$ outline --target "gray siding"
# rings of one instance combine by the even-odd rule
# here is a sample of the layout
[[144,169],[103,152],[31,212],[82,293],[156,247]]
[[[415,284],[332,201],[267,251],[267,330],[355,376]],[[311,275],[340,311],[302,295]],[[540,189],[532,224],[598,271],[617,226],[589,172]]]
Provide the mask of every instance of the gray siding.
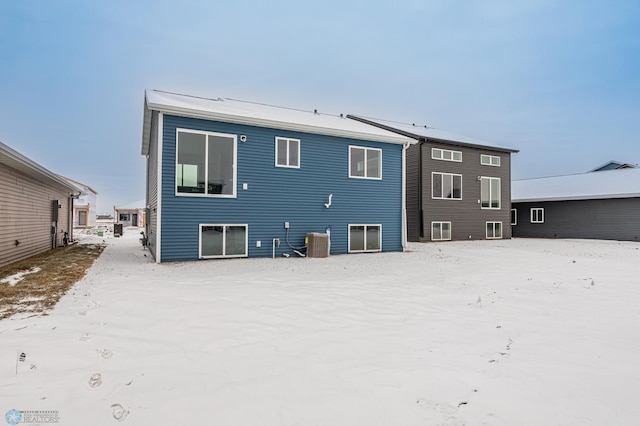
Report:
[[[513,208],[517,209],[517,225],[513,226],[513,237],[560,238],[577,238],[633,241],[640,241],[640,198],[585,200],[514,203]],[[544,223],[530,223],[530,208],[544,208]]]
[[[418,236],[419,241],[431,241],[431,222],[451,222],[451,240],[486,239],[486,222],[502,222],[503,238],[511,238],[510,214],[511,204],[511,174],[510,153],[501,151],[493,151],[489,149],[465,147],[428,141],[408,149],[408,163],[415,167],[419,164],[420,148],[422,152],[422,212],[415,210],[420,193],[415,182],[420,180],[415,172],[407,182],[408,233],[411,241],[416,241],[416,230],[420,231],[420,213],[423,217],[422,236]],[[462,200],[432,198],[432,172],[462,174]],[[501,178],[501,209],[482,209],[480,205],[480,176]],[[462,152],[462,162],[457,162],[432,159],[431,148],[447,149]],[[501,157],[500,167],[481,165],[480,160],[481,154]]]
[[419,186],[420,177],[419,168],[420,160],[419,155],[420,145],[413,145],[408,148],[406,155],[406,193],[407,241],[416,242],[420,240],[420,217],[421,211],[420,207]]
[[53,241],[51,231],[54,224],[52,220],[53,201],[58,199],[62,206],[58,212],[58,231],[56,235],[57,245],[61,246],[63,242],[63,234],[66,230],[71,236],[70,221],[70,194],[67,189],[29,177],[14,169],[0,164],[0,224],[0,267],[51,249]]
[[157,142],[158,128],[158,113],[154,111],[152,115],[151,132],[149,149],[149,153],[147,159],[147,180],[146,191],[147,189],[146,199],[148,208],[146,222],[146,232],[150,251],[155,258],[157,251],[158,207],[158,180],[157,176],[158,170],[158,146]]

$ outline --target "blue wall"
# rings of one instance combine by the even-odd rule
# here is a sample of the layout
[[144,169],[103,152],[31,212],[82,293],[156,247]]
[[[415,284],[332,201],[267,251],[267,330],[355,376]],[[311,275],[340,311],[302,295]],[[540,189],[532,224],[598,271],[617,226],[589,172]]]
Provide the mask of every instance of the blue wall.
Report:
[[[285,242],[284,221],[290,222],[289,240],[293,246],[303,246],[305,234],[312,232],[324,232],[329,227],[331,231],[331,254],[348,253],[348,224],[382,224],[382,251],[402,251],[401,231],[402,159],[402,145],[368,142],[358,140],[165,115],[163,130],[162,162],[163,166],[161,220],[161,261],[194,260],[198,258],[199,224],[248,224],[248,248],[250,257],[272,256],[272,238],[281,238],[281,245],[275,256],[281,256],[283,252],[291,253]],[[175,197],[176,128],[182,128],[231,134],[237,135],[237,198]],[[356,145],[382,149],[382,180],[348,179],[348,145]],[[300,169],[275,167],[275,136],[300,139]],[[322,205],[327,202],[329,194],[333,194],[332,206],[328,209]],[[239,135],[247,135],[247,142],[241,142]],[[256,248],[256,240],[262,241],[262,248]],[[242,183],[248,183],[248,190],[242,190]]]

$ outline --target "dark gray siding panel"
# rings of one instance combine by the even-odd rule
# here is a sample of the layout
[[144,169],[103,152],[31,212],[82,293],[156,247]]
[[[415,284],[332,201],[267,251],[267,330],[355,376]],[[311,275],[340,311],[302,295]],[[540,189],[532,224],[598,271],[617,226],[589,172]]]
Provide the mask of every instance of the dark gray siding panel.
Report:
[[413,145],[407,150],[406,157],[406,200],[407,222],[407,241],[416,242],[420,240],[420,227],[421,223],[420,218],[421,213],[419,191],[420,187],[419,184],[420,178],[419,174],[420,154],[420,147],[417,145]]
[[[628,198],[624,199],[554,201],[527,203],[514,203],[513,208],[517,209],[517,225],[513,227],[514,237],[559,238],[577,238],[634,241],[640,241],[640,198]],[[544,208],[544,224],[530,223],[530,208]]]
[[[451,222],[451,240],[486,239],[486,222],[502,222],[503,232],[503,238],[511,238],[510,214],[511,204],[511,194],[510,153],[450,145],[439,143],[426,142],[421,145],[422,153],[423,206],[424,228],[424,241],[429,241],[431,237],[431,222]],[[432,172],[462,174],[462,200],[432,199]],[[480,183],[479,176],[501,178],[501,206],[500,210],[488,209],[482,209],[480,205]],[[445,161],[432,159],[432,148],[447,149],[462,152],[462,162]],[[481,165],[480,160],[481,153],[501,157],[501,163],[500,167]]]
[[[285,242],[284,221],[290,222],[289,240],[293,246],[302,246],[307,232],[324,232],[329,227],[331,234],[331,254],[347,253],[348,224],[382,224],[382,251],[402,251],[402,146],[398,145],[341,138],[164,115],[162,159],[163,170],[162,187],[162,204],[161,261],[193,260],[198,258],[199,224],[249,224],[249,256],[272,256],[272,238],[281,238],[282,243],[275,255],[290,251]],[[237,135],[237,198],[188,197],[175,195],[176,127]],[[348,179],[348,145],[363,146],[382,149],[383,180]],[[297,169],[275,167],[275,136],[301,139],[301,167]],[[328,200],[329,194],[333,194],[332,206],[328,209],[323,206]],[[239,142],[239,135],[247,136],[246,142]],[[248,190],[242,190],[242,183],[248,184]],[[261,241],[262,248],[256,247],[256,241]]]

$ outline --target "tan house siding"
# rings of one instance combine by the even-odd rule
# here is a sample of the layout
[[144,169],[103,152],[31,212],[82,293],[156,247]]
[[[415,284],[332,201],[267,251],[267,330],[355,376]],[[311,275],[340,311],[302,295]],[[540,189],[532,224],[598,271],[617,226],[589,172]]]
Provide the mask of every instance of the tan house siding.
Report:
[[70,197],[71,193],[68,189],[53,184],[46,180],[39,181],[5,165],[0,163],[0,223],[0,266],[8,264],[53,248],[52,228],[55,224],[53,220],[53,201],[58,200],[62,206],[58,211],[58,217],[56,239],[57,247],[62,245],[65,230],[70,233]]

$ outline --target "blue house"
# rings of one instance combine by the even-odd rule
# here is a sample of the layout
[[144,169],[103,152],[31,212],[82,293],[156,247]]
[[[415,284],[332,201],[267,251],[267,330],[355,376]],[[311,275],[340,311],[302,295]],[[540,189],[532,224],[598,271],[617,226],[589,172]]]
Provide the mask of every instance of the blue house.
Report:
[[331,115],[230,99],[210,99],[157,91],[147,91],[145,95],[142,152],[147,158],[147,235],[149,247],[157,262],[240,257],[263,257],[305,254],[308,233],[328,243],[330,254],[391,251],[402,251],[406,242],[404,177],[406,148],[414,142],[409,138],[337,115]]

